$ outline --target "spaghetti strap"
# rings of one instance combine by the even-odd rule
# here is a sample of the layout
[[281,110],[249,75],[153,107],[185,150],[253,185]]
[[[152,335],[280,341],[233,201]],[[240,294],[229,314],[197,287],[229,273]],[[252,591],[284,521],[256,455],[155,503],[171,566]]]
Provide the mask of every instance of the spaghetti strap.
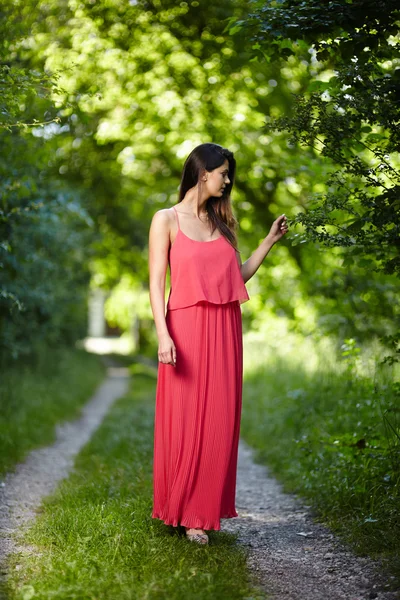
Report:
[[178,227],[178,231],[180,228],[179,220],[178,216],[178,212],[177,212],[175,207],[171,207],[173,208],[176,215],[177,223]]

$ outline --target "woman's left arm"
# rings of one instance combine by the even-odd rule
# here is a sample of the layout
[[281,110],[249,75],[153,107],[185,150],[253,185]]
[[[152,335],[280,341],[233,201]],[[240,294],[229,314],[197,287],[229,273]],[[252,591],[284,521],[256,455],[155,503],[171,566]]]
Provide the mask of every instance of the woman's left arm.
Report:
[[242,276],[245,283],[254,275],[274,244],[282,238],[288,231],[286,216],[283,214],[274,221],[268,234],[247,261],[241,264],[240,255],[237,253]]

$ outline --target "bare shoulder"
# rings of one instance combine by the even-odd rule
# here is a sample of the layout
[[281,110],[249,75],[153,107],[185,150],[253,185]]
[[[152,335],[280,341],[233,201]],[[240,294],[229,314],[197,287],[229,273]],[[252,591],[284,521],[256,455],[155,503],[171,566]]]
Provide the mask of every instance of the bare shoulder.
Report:
[[172,209],[161,209],[154,213],[151,224],[151,228],[157,230],[158,233],[165,232],[169,232],[173,217],[172,213]]
[[171,208],[167,208],[165,209],[161,209],[155,212],[152,220],[158,223],[170,223],[173,217]]

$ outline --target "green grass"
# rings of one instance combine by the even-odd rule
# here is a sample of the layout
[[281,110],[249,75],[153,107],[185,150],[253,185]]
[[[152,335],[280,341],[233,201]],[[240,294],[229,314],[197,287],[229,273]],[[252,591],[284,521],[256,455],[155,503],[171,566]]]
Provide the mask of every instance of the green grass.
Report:
[[244,387],[244,406],[241,432],[246,441],[255,448],[257,460],[268,465],[275,476],[283,482],[285,490],[295,492],[307,499],[314,509],[314,514],[329,525],[358,552],[380,560],[400,583],[400,385],[394,381],[394,369],[387,367],[371,369],[371,358],[365,361],[353,351],[335,360],[332,348],[322,347],[316,348],[293,346],[284,357],[273,351],[266,357],[264,366],[248,367]]
[[167,527],[160,521],[151,518],[152,486],[153,427],[155,384],[154,373],[142,371],[136,367],[131,392],[115,404],[92,439],[79,454],[70,477],[62,482],[56,492],[44,502],[41,513],[26,534],[25,541],[37,549],[29,555],[13,555],[11,562],[11,579],[7,593],[10,600],[32,598],[36,600],[55,598],[84,600],[165,599],[232,599],[257,598],[249,587],[245,551],[237,545],[235,536],[221,532],[211,532],[209,547],[191,544],[172,527]]
[[38,353],[35,363],[30,365],[19,365],[2,369],[0,384],[1,403],[0,408],[0,475],[12,469],[16,463],[23,460],[27,453],[34,448],[52,443],[55,438],[55,425],[61,421],[79,416],[80,409],[102,380],[104,373],[104,369],[98,357],[88,354],[81,350],[63,348],[47,350],[43,349]]

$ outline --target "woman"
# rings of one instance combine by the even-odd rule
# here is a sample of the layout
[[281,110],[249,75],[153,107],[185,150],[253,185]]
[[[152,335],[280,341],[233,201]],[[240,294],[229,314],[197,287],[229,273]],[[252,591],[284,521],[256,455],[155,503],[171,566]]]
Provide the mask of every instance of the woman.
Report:
[[[286,216],[282,215],[275,220],[268,235],[245,263],[241,263],[235,232],[236,222],[231,210],[230,195],[234,180],[236,163],[232,152],[216,144],[206,143],[196,147],[185,161],[181,182],[178,204],[172,208],[159,210],[153,216],[149,237],[150,298],[158,339],[158,372],[154,434],[153,508],[152,517],[163,520],[165,524],[184,527],[189,540],[200,543],[209,543],[205,530],[220,530],[220,519],[238,516],[235,507],[236,474],[242,397],[242,325],[240,304],[249,299],[245,284],[255,273],[273,245],[287,232]],[[168,263],[171,271],[171,286],[165,315],[165,280]]]

